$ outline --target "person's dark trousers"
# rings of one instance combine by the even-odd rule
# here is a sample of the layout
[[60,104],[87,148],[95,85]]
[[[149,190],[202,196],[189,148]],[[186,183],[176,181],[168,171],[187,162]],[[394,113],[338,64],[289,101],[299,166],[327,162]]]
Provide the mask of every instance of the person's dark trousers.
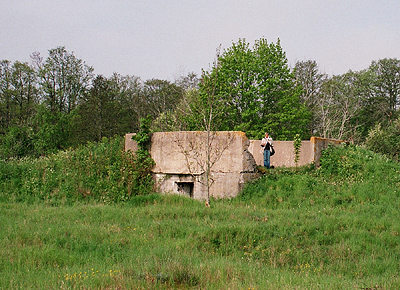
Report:
[[270,150],[264,150],[264,167],[267,167],[265,168],[270,169]]

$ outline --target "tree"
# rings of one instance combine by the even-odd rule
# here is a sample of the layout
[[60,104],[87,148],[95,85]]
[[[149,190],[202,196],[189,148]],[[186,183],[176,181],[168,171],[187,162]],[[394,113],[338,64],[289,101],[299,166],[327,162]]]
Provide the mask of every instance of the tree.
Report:
[[118,127],[120,123],[119,115],[121,110],[121,105],[118,101],[118,88],[114,82],[98,74],[93,83],[93,86],[83,100],[78,110],[79,118],[79,130],[78,134],[81,142],[86,141],[99,141],[104,137],[111,137],[119,133]]
[[147,109],[146,115],[150,115],[152,119],[156,118],[161,114],[165,112],[172,112],[181,98],[183,94],[183,89],[174,84],[169,82],[170,81],[155,79],[150,79],[152,80],[147,80],[144,84],[143,92],[144,96],[144,104]]
[[199,91],[200,81],[195,73],[190,73],[186,76],[182,76],[175,80],[175,84],[182,89],[182,95],[178,102],[174,104],[174,109],[162,113],[153,121],[152,126],[153,131],[181,131],[204,130],[199,112],[197,108],[203,107],[200,105],[201,101]]
[[365,97],[365,86],[367,78],[367,74],[364,72],[355,72],[349,71],[348,73],[338,76],[334,76],[325,81],[322,87],[322,91],[321,98],[317,101],[316,113],[320,121],[319,132],[322,137],[339,139],[354,138],[357,134],[356,132],[359,126],[359,116]]
[[39,76],[41,88],[44,95],[44,99],[46,104],[52,112],[64,112],[69,113],[76,108],[79,103],[91,84],[93,77],[93,68],[87,65],[80,59],[76,58],[74,54],[66,50],[65,47],[57,47],[57,48],[49,50],[49,55],[43,63],[38,53],[32,55],[33,60],[39,71]]
[[117,99],[120,105],[119,120],[119,134],[124,134],[130,132],[136,132],[139,130],[141,122],[140,120],[146,118],[147,111],[145,101],[144,99],[143,84],[142,80],[138,77],[134,76],[122,76],[115,73],[110,79],[117,92]]
[[365,105],[366,113],[370,119],[374,120],[370,127],[371,128],[380,122],[383,126],[390,124],[396,119],[399,114],[400,96],[400,60],[396,59],[389,59],[385,58],[377,61],[373,61],[368,69],[368,70],[372,75],[372,83],[373,87],[370,95]]
[[300,98],[302,102],[308,109],[311,114],[311,121],[309,125],[309,134],[312,135],[317,133],[320,122],[318,115],[318,103],[323,99],[322,90],[323,85],[326,81],[328,77],[325,73],[319,72],[319,68],[317,62],[309,60],[307,61],[298,61],[295,66],[294,72],[296,83],[302,87]]
[[[217,79],[219,72],[219,48],[217,51],[217,57],[213,64],[213,74],[211,75],[204,72],[200,84],[200,90],[194,89],[187,90],[181,104],[182,111],[180,112],[181,120],[187,124],[191,124],[193,129],[205,131],[205,134],[198,134],[196,140],[189,140],[188,145],[184,145],[181,140],[175,140],[184,155],[187,162],[189,172],[193,173],[192,166],[193,159],[196,164],[194,167],[203,171],[203,178],[199,180],[207,189],[207,194],[206,205],[210,206],[210,190],[215,180],[211,172],[212,168],[220,159],[224,151],[230,146],[233,139],[232,135],[228,133],[228,139],[222,142],[218,138],[218,133],[216,131],[220,125],[225,108],[223,103],[216,94]],[[204,140],[201,136],[205,136]],[[190,150],[186,150],[187,146]]]
[[174,83],[185,91],[189,90],[198,89],[199,81],[197,74],[193,72],[191,72],[186,75],[183,75],[176,79]]
[[36,73],[33,68],[26,63],[16,62],[12,64],[8,61],[1,61],[0,66],[0,152],[2,158],[17,157],[21,157],[27,155],[32,155],[34,152],[34,133],[32,127],[32,121],[38,101]]
[[252,48],[244,39],[240,39],[218,57],[218,74],[215,65],[210,72],[204,72],[200,86],[200,93],[210,91],[210,80],[215,79],[215,96],[219,103],[223,103],[224,116],[218,121],[220,130],[242,130],[251,138],[260,138],[266,130],[270,132],[276,137],[283,140],[293,138],[296,133],[307,136],[307,127],[310,119],[310,115],[305,106],[300,102],[300,89],[294,81],[294,77],[288,66],[286,56],[281,47],[280,42],[268,44],[266,39],[257,40]]
[[18,61],[12,64],[8,61],[2,61],[0,64],[0,121],[3,131],[9,126],[15,126],[13,125],[21,126],[27,124],[33,115],[34,113],[35,105],[39,102],[37,90],[37,78],[34,69],[26,63],[22,63]]
[[21,125],[27,124],[28,122],[33,116],[35,112],[35,105],[39,103],[37,84],[37,75],[33,67],[32,67],[26,63],[22,63],[17,61],[12,65],[11,76],[11,81],[13,89],[12,93],[13,97],[14,108],[13,113],[14,123]]
[[37,111],[33,120],[35,156],[45,155],[57,152],[59,150],[63,150],[75,144],[74,144],[76,128],[75,124],[76,110],[68,114],[61,112],[51,112],[45,105],[41,104],[37,107]]
[[10,124],[12,117],[11,113],[12,113],[12,99],[11,68],[11,62],[6,60],[2,60],[0,64],[0,133],[3,135]]

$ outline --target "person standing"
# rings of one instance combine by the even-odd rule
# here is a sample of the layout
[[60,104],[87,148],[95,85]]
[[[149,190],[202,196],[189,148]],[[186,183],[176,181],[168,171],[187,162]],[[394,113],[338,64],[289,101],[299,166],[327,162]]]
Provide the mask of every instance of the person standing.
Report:
[[261,146],[262,146],[264,150],[263,154],[264,158],[264,167],[267,167],[265,168],[270,169],[270,163],[271,149],[273,146],[273,141],[268,132],[266,132],[264,137],[261,141]]

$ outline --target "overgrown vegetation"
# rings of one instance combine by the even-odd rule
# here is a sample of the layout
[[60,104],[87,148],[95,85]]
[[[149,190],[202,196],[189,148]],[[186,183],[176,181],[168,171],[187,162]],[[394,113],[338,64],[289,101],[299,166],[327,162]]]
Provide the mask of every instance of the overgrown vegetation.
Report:
[[24,201],[28,202],[39,201],[51,204],[69,204],[79,201],[99,201],[105,203],[129,200],[133,196],[151,193],[152,185],[149,171],[153,163],[151,159],[141,164],[142,157],[123,150],[124,143],[123,138],[117,137],[108,139],[104,137],[101,142],[95,143],[90,142],[86,145],[74,150],[68,150],[36,159],[28,157],[22,159],[0,160],[0,198],[4,201]]
[[294,137],[293,145],[294,149],[294,155],[295,157],[294,160],[297,168],[300,158],[301,142],[300,134],[296,134]]
[[154,185],[153,178],[152,180],[151,170],[155,164],[154,160],[150,157],[149,149],[151,138],[151,133],[149,127],[151,122],[150,117],[141,119],[140,129],[137,135],[133,137],[137,143],[138,147],[137,151],[133,154],[135,154],[133,166],[134,166],[134,170],[130,172],[133,176],[134,182],[134,192],[138,195],[148,194]]
[[370,131],[365,143],[368,149],[375,151],[373,152],[378,152],[396,161],[400,161],[400,119],[398,119],[389,126],[382,128],[382,125],[380,124]]
[[[268,172],[266,176],[247,185],[239,197],[229,200],[215,200],[210,208],[204,207],[203,203],[187,198],[170,195],[131,196],[127,202],[104,204],[107,199],[121,201],[122,187],[129,187],[129,182],[119,184],[128,169],[127,164],[122,165],[119,139],[105,141],[38,160],[21,160],[1,163],[0,244],[0,289],[11,289],[229,289],[398,289],[400,285],[399,269],[400,249],[400,223],[398,219],[400,204],[400,164],[358,146],[330,147],[323,153],[319,170],[307,165],[296,170],[280,168]],[[91,191],[74,191],[75,184],[87,184]],[[108,192],[107,182],[111,182],[116,191]]]

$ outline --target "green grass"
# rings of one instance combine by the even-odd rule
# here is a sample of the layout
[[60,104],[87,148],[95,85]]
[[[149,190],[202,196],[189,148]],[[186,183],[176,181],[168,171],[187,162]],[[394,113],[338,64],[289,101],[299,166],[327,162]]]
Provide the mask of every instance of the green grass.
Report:
[[234,199],[213,201],[210,208],[205,207],[204,203],[182,197],[167,195],[136,196],[125,202],[107,204],[95,199],[75,200],[73,204],[57,202],[50,203],[22,199],[22,203],[3,196],[0,205],[0,289],[388,289],[400,289],[400,222],[398,216],[400,205],[400,165],[359,147],[341,147],[337,149],[327,149],[321,161],[322,167],[316,170],[309,168],[272,170],[262,178],[248,185],[240,196]]

